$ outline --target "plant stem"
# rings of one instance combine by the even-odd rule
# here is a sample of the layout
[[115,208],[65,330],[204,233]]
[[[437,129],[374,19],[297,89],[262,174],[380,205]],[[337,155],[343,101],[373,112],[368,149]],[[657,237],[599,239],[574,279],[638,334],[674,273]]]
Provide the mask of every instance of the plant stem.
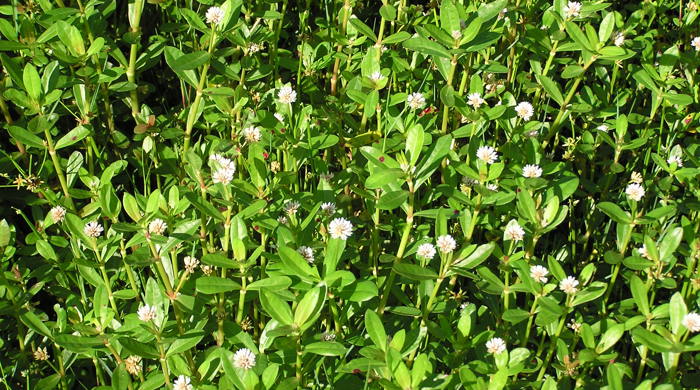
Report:
[[[140,33],[140,21],[144,4],[142,0],[134,0],[133,9],[133,18],[129,18],[131,25],[131,34],[138,36]],[[133,43],[130,47],[129,65],[126,73],[128,81],[131,83],[136,84],[136,66],[138,47],[138,43]],[[138,88],[135,88],[130,91],[130,104],[133,118],[138,122],[139,108]]]
[[[211,59],[209,59],[203,66],[196,92],[195,99],[189,109],[187,118],[184,141],[183,152],[181,158],[186,162],[186,154],[190,145],[192,129],[197,118],[204,87],[206,81]],[[214,27],[212,27],[208,50],[210,58],[213,52],[217,35]]]

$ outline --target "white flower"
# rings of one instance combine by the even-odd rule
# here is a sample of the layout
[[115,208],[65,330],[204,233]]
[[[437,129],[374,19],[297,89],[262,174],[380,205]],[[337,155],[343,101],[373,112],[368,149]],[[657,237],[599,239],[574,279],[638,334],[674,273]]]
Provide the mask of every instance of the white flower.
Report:
[[621,32],[619,32],[615,34],[614,39],[614,45],[618,47],[622,46],[623,45],[625,41],[625,37],[623,33]]
[[577,322],[573,319],[571,319],[570,323],[567,325],[573,332],[578,333],[580,332],[582,325],[582,323]]
[[236,163],[231,160],[222,156],[219,154],[212,154],[209,158],[210,161],[214,161],[221,168],[227,169],[231,171],[232,171],[232,175],[234,173],[236,168],[235,164]]
[[457,30],[453,30],[455,31],[452,31],[451,35],[453,39],[458,40],[462,38],[462,34],[461,31]]
[[102,233],[104,229],[103,229],[102,225],[95,221],[94,221],[87,223],[84,228],[84,232],[87,236],[95,238],[99,237]]
[[148,305],[144,305],[139,308],[137,312],[138,316],[140,320],[146,322],[154,320],[156,316],[156,308],[152,306]]
[[330,202],[326,202],[321,205],[321,209],[323,213],[329,216],[335,214],[336,210],[336,206],[334,203]]
[[277,218],[278,223],[283,224],[287,224],[288,220],[285,215],[282,215]]
[[578,17],[580,15],[581,7],[581,3],[572,1],[568,1],[567,7],[566,5],[563,10],[565,14],[567,19],[570,18]]
[[635,183],[640,184],[643,182],[643,178],[641,174],[635,171],[633,171],[630,177],[630,183]]
[[567,294],[574,294],[578,291],[577,286],[579,285],[579,281],[573,277],[572,276],[568,276],[568,277],[562,280],[559,285],[559,288]]
[[498,354],[506,350],[506,345],[504,340],[500,338],[496,337],[491,339],[487,341],[486,346],[488,353],[494,354]]
[[261,132],[259,128],[254,126],[253,126],[243,129],[243,134],[247,142],[251,143],[260,141],[261,137]]
[[334,341],[336,338],[336,334],[331,332],[325,332],[321,335],[321,339],[324,341]]
[[250,369],[254,367],[256,363],[256,358],[253,352],[246,348],[239,349],[234,355],[233,361],[234,367],[245,369]]
[[700,332],[700,314],[694,312],[690,312],[684,316],[682,322],[683,326],[687,328],[691,332]]
[[426,100],[422,94],[418,92],[415,92],[407,96],[407,102],[410,108],[414,110],[422,108],[425,104]]
[[352,235],[353,226],[349,220],[342,218],[337,218],[331,221],[329,225],[329,231],[332,238],[345,240]]
[[66,209],[60,206],[56,206],[51,209],[50,209],[49,213],[53,221],[57,223],[62,222],[65,217],[66,213]]
[[648,251],[645,244],[638,248],[637,249],[641,257],[648,259],[650,259],[650,257],[648,253]]
[[514,220],[509,223],[504,232],[504,237],[506,240],[517,241],[521,241],[526,233],[521,226],[517,223],[518,222]]
[[683,167],[683,163],[681,157],[676,155],[673,155],[668,157],[667,162],[670,165],[674,163],[675,163],[678,168]]
[[193,386],[191,384],[191,380],[188,376],[181,375],[177,377],[177,378],[173,383],[173,390],[193,390]]
[[300,207],[300,203],[296,201],[289,201],[284,205],[284,209],[288,216],[289,215],[295,215],[298,211]]
[[485,103],[485,101],[478,92],[470,93],[467,97],[467,103],[476,109],[480,107],[481,105]]
[[373,75],[370,76],[370,80],[376,83],[380,81],[383,77],[383,75],[378,71],[375,72],[371,74]]
[[700,51],[700,36],[698,37],[694,37],[691,41],[691,46],[693,46],[694,47],[696,51]]
[[162,219],[158,218],[155,219],[149,223],[148,228],[149,233],[153,234],[162,235],[165,231],[167,227],[167,225]]
[[307,262],[311,264],[315,261],[314,256],[313,249],[307,246],[302,246],[297,249],[298,253],[302,255]]
[[602,124],[597,127],[597,130],[608,133],[609,128],[606,124]]
[[285,119],[283,114],[281,113],[275,113],[274,116],[279,122],[284,122],[284,118]]
[[141,363],[142,359],[140,356],[132,355],[130,356],[124,360],[126,371],[135,376],[140,375],[138,374],[142,371],[142,367]]
[[39,347],[34,351],[33,356],[34,354],[34,359],[38,361],[44,361],[49,359],[49,356],[48,351],[46,347]]
[[546,267],[539,265],[535,265],[530,267],[530,276],[536,281],[540,283],[546,283],[548,280],[547,276],[548,274],[548,270]]
[[292,89],[292,87],[288,85],[286,85],[281,88],[280,89],[278,93],[278,98],[281,103],[286,104],[290,104],[296,101],[297,96],[296,92]]
[[498,159],[498,155],[495,149],[489,146],[482,146],[478,148],[476,153],[476,157],[488,164],[492,164]]
[[447,234],[448,235],[443,235],[438,237],[436,241],[436,245],[442,253],[449,253],[453,251],[456,247],[456,242],[451,235]]
[[520,102],[515,108],[515,110],[518,116],[522,119],[526,121],[529,121],[534,112],[533,106],[528,102]]
[[224,11],[220,8],[215,6],[214,7],[210,7],[207,11],[205,16],[206,18],[207,23],[215,25],[219,25],[222,22],[225,15]]
[[432,244],[428,243],[424,243],[419,246],[417,250],[417,255],[423,258],[427,259],[431,259],[435,256],[436,252],[435,248]]
[[523,167],[522,171],[522,175],[527,178],[537,178],[541,176],[543,171],[542,172],[542,168],[535,164],[528,164]]
[[645,191],[643,187],[639,184],[635,183],[630,183],[627,187],[625,191],[626,195],[631,199],[635,201],[640,201],[643,196],[645,195]]
[[233,179],[235,171],[226,168],[222,168],[215,171],[212,175],[212,179],[213,183],[220,183],[225,185],[230,183]]
[[184,259],[185,271],[188,273],[193,273],[195,269],[199,264],[199,260],[197,258],[189,256],[186,256]]
[[264,45],[262,44],[255,43],[251,43],[248,47],[248,50],[249,54],[253,54],[263,49]]
[[498,191],[498,185],[494,183],[490,183],[486,185],[486,188],[491,191],[495,191],[494,192]]
[[208,276],[214,271],[214,267],[210,265],[202,265],[201,268],[202,272],[206,275]]

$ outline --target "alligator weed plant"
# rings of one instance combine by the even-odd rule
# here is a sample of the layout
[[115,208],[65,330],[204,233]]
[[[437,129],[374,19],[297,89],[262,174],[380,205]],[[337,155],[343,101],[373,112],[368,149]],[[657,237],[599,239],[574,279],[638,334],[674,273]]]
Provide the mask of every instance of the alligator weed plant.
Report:
[[679,389],[700,387],[700,75],[700,29],[698,1],[436,0],[8,0],[0,6],[0,389],[190,390],[355,389]]

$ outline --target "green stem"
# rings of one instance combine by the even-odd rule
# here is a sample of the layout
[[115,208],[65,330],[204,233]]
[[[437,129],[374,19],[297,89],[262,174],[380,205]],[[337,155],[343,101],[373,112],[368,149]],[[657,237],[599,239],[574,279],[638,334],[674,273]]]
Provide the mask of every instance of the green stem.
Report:
[[72,211],[75,211],[75,207],[69,192],[67,181],[63,172],[59,159],[55,150],[53,140],[49,131],[48,127],[45,127],[44,130],[45,139],[47,144],[48,151],[53,163],[54,168],[59,179],[60,184],[66,199],[67,205]]
[[[194,102],[190,106],[187,118],[182,158],[186,162],[186,154],[190,144],[193,127],[196,120],[207,76],[208,70],[210,66],[210,59],[203,66],[202,72],[200,75],[200,79],[198,83]],[[216,30],[212,27],[208,51],[210,58],[213,52],[215,40],[216,40]]]

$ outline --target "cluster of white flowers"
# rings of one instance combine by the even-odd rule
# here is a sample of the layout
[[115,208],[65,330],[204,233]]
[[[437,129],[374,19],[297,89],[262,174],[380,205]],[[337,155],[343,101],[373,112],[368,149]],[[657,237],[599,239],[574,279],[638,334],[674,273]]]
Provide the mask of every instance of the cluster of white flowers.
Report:
[[480,93],[476,92],[473,93],[470,93],[467,97],[467,104],[471,106],[476,109],[477,109],[486,102],[485,101],[482,97]]
[[321,205],[321,210],[325,215],[330,216],[334,215],[336,211],[336,206],[334,203],[330,202],[326,202]]
[[207,23],[217,26],[222,22],[225,15],[224,10],[219,7],[213,6],[208,9],[205,16],[206,18]]
[[645,244],[644,243],[641,247],[637,248],[637,250],[640,256],[647,259],[650,259],[650,257],[647,249]]
[[683,162],[681,157],[677,155],[672,155],[668,157],[667,162],[670,166],[671,165],[675,163],[678,168],[684,167],[683,166]]
[[139,308],[137,312],[138,317],[141,321],[148,322],[154,320],[156,316],[156,308],[152,306],[148,305],[144,305]]
[[522,119],[528,122],[534,113],[534,109],[532,105],[528,102],[520,102],[515,108],[516,114]]
[[506,349],[506,345],[505,341],[501,338],[495,337],[496,338],[492,338],[486,342],[486,346],[488,353],[493,354],[498,354],[505,351]]
[[696,37],[694,37],[691,41],[691,46],[693,46],[696,51],[700,51],[700,36]]
[[49,212],[50,215],[52,219],[55,223],[59,223],[63,221],[65,217],[66,213],[66,209],[61,206],[54,206]]
[[250,349],[246,348],[242,348],[237,351],[234,355],[233,359],[233,363],[235,367],[247,370],[251,369],[255,366],[256,362],[256,358],[254,353]]
[[132,375],[137,376],[141,373],[142,369],[141,363],[142,359],[140,356],[132,355],[124,360],[126,370]]
[[261,132],[259,128],[255,126],[251,126],[243,129],[243,135],[247,142],[251,143],[260,141],[261,137]]
[[572,18],[578,17],[580,15],[581,9],[582,6],[580,2],[571,1],[570,0],[566,6],[565,6],[563,10],[565,15],[567,19]]
[[630,178],[629,182],[632,183],[640,184],[643,182],[643,178],[642,176],[639,172],[633,171],[630,176]]
[[370,80],[376,83],[383,79],[383,76],[381,72],[377,71],[375,72],[373,72],[371,76],[370,74]]
[[292,88],[291,86],[287,85],[286,85],[281,88],[280,89],[278,93],[278,100],[283,104],[290,104],[295,102],[297,98],[297,94],[296,93]]
[[185,271],[188,273],[194,273],[195,268],[199,265],[199,261],[196,257],[186,256],[184,259]]
[[290,216],[295,215],[298,211],[300,207],[300,203],[296,201],[288,201],[284,206],[285,213]]
[[543,266],[539,265],[535,265],[530,267],[530,276],[536,281],[540,283],[546,283],[548,280],[547,276],[549,272],[547,268]]
[[695,312],[691,312],[686,314],[682,320],[682,325],[686,328],[691,332],[700,332],[700,314]]
[[102,233],[104,229],[103,229],[102,225],[95,221],[94,221],[87,223],[84,228],[84,232],[87,236],[95,238],[99,237]]
[[209,161],[214,161],[218,165],[212,174],[212,179],[213,183],[220,183],[226,185],[230,183],[233,179],[236,169],[235,164],[233,161],[218,154],[214,154],[209,157]]
[[481,160],[488,164],[492,164],[498,159],[498,155],[495,149],[489,146],[482,146],[477,149],[476,157]]
[[192,386],[190,377],[188,377],[184,375],[181,375],[177,377],[173,383],[173,390],[193,390],[193,386]]
[[260,43],[261,44],[255,43],[250,43],[248,47],[248,52],[249,54],[253,54],[258,52],[262,50],[264,48],[264,44]]
[[523,240],[525,233],[523,229],[516,220],[512,220],[507,226],[504,232],[504,239],[512,241],[519,241]]
[[625,41],[625,37],[623,33],[621,32],[619,32],[615,34],[613,41],[615,46],[619,47],[623,46],[623,45]]
[[626,188],[625,192],[628,197],[632,200],[636,201],[640,201],[645,194],[645,190],[644,190],[643,186],[637,183],[630,183]]
[[428,243],[424,243],[419,246],[416,253],[418,256],[427,259],[431,259],[435,256],[436,252],[435,248],[432,244]]
[[155,219],[149,223],[148,228],[149,233],[158,235],[162,235],[165,231],[167,228],[167,224],[162,219],[158,218]]
[[437,237],[436,242],[437,246],[442,253],[450,253],[456,249],[456,242],[452,236],[448,234]]
[[348,219],[342,218],[336,218],[331,221],[328,229],[330,234],[332,238],[346,240],[352,235],[353,227],[352,223]]
[[49,355],[48,351],[46,347],[39,347],[34,351],[33,355],[35,360],[40,361],[44,361],[49,359]]
[[527,178],[540,178],[543,172],[542,168],[535,164],[528,164],[523,167],[522,171],[522,175]]
[[576,293],[578,290],[579,281],[575,278],[572,276],[568,276],[560,282],[559,287],[559,288],[567,294],[571,295]]
[[302,257],[309,263],[311,264],[315,261],[313,249],[307,246],[300,246],[297,250],[298,253],[302,255]]
[[411,109],[415,110],[421,108],[425,105],[426,101],[424,97],[421,93],[417,92],[416,92],[409,94],[407,98],[407,103]]

